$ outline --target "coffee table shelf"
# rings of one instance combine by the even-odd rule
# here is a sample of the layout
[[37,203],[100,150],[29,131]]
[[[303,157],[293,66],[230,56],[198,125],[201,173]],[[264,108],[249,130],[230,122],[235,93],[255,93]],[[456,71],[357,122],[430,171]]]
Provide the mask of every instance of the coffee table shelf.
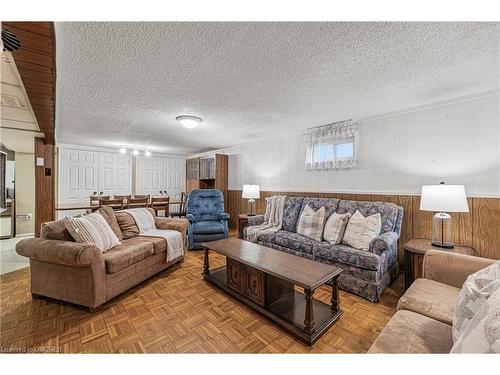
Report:
[[[317,263],[303,258],[289,255],[284,258],[282,253],[278,251],[237,239],[226,239],[205,244],[205,261],[203,274],[204,279],[258,312],[275,323],[295,337],[311,345],[321,337],[342,315],[338,295],[337,279],[341,272],[339,268],[332,266],[328,269],[322,264],[318,263],[318,279],[310,278],[312,272]],[[282,277],[274,267],[270,270],[270,264],[262,265],[249,259],[244,249],[248,250],[249,246],[253,251],[261,252],[262,257],[257,256],[256,260],[264,258],[268,261],[287,259],[288,264],[283,264],[283,268],[287,270]],[[331,305],[313,298],[314,290],[324,283],[325,275],[329,275],[328,280],[333,281]],[[209,269],[209,249],[227,256],[226,266]],[[306,268],[304,276],[297,275],[298,279],[291,281],[289,275],[289,269],[300,269],[300,265]],[[304,293],[296,290],[295,285],[299,279]],[[228,249],[239,247],[235,253]],[[308,278],[309,285],[303,283]]]

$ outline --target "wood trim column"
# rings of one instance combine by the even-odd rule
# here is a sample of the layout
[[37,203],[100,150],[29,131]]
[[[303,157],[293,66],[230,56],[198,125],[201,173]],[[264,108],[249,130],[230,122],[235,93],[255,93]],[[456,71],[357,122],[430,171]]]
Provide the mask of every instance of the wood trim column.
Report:
[[[35,138],[35,222],[35,236],[40,238],[40,232],[41,224],[48,221],[53,221],[55,218],[55,168],[54,145],[49,144],[45,144],[44,139],[40,138]],[[44,162],[44,166],[36,166],[36,162],[37,158],[43,158]]]

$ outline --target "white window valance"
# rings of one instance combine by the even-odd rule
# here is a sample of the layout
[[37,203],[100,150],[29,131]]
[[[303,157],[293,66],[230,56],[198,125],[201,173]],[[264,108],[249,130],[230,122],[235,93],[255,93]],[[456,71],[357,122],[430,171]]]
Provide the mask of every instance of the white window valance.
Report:
[[330,169],[353,168],[357,166],[358,152],[358,124],[348,120],[310,129],[304,134],[305,154],[305,166],[307,170],[325,170]]

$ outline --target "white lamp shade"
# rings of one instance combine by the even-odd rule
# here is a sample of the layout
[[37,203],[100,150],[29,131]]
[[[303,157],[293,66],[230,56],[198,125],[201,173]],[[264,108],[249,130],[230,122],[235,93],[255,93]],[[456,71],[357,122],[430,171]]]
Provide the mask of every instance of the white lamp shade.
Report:
[[244,184],[243,187],[242,198],[249,199],[256,199],[260,198],[260,194],[259,185],[248,184]]
[[438,185],[428,185],[422,186],[421,195],[420,210],[439,212],[469,212],[467,200],[464,187],[463,185],[452,185],[440,184]]

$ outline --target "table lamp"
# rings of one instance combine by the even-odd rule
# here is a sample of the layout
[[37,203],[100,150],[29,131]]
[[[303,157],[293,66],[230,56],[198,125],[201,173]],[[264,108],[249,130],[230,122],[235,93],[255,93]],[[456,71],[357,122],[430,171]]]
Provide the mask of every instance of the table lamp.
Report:
[[448,212],[469,212],[465,190],[463,185],[446,185],[443,181],[438,185],[428,185],[422,186],[421,195],[420,210],[438,212],[433,216],[432,233],[432,245],[445,248],[453,248],[452,229],[452,219]]
[[243,187],[242,198],[247,199],[248,199],[248,216],[255,216],[254,208],[255,200],[260,198],[260,194],[259,185],[249,184],[244,184]]

